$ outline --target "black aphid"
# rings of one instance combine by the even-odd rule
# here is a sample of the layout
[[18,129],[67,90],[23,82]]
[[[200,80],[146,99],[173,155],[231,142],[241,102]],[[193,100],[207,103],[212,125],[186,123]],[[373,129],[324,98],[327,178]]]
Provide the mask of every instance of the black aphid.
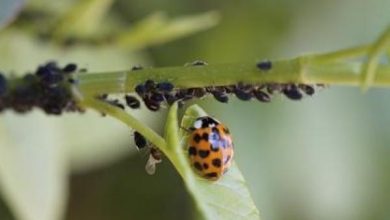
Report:
[[313,95],[315,92],[315,90],[313,86],[312,85],[300,84],[299,83],[298,88],[301,89],[305,94],[309,95]]
[[283,90],[283,94],[287,97],[292,100],[299,100],[303,98],[302,93],[301,93],[296,85],[290,85],[286,86]]
[[174,86],[172,83],[168,82],[161,82],[157,84],[157,89],[162,92],[171,92],[173,90]]
[[131,70],[132,71],[142,70],[144,68],[140,65],[136,65],[132,67]]
[[62,69],[64,73],[71,73],[77,70],[77,66],[78,65],[72,63],[68,64]]
[[194,61],[190,64],[193,66],[203,66],[208,65],[208,63],[204,61],[200,60],[195,60],[197,61]]
[[147,141],[143,135],[136,131],[134,131],[134,141],[138,149],[142,149],[146,147],[147,143]]
[[133,109],[137,109],[140,108],[140,102],[136,97],[129,95],[125,95],[125,99],[127,106],[128,106]]
[[257,89],[253,91],[253,94],[256,99],[261,102],[270,102],[271,100],[271,99],[270,95],[260,89]]
[[272,67],[272,62],[269,60],[265,60],[258,62],[256,65],[258,69],[265,71],[270,70]]

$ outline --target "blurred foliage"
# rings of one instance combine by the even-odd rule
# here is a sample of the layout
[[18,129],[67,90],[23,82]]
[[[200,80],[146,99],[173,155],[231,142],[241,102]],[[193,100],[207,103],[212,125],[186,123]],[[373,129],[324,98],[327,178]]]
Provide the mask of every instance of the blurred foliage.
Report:
[[[248,61],[297,55],[304,52],[327,51],[369,42],[377,38],[390,21],[390,2],[386,0],[297,1],[279,0],[275,1],[253,0],[238,2],[233,0],[219,1],[188,1],[170,0],[132,1],[116,0],[98,27],[97,33],[79,43],[68,45],[46,38],[47,29],[77,1],[29,0],[28,4],[29,12],[38,12],[36,18],[25,12],[10,26],[0,32],[1,69],[21,74],[52,58],[63,63],[74,61],[93,71],[125,69],[136,63],[161,66],[181,65],[191,60],[202,59],[214,63]],[[246,179],[263,219],[390,219],[390,180],[389,167],[390,140],[388,91],[376,89],[362,95],[358,89],[344,88],[330,88],[298,103],[280,99],[270,104],[246,103],[235,101],[227,105],[217,104],[208,99],[198,102],[203,106],[209,106],[209,112],[229,125],[235,138],[236,158]],[[137,155],[130,156],[131,138],[127,128],[108,118],[101,119],[97,113],[80,116],[67,116],[63,119],[48,119],[63,137],[57,147],[69,151],[67,166],[72,167],[67,219],[87,219],[93,217],[97,219],[193,219],[192,205],[181,181],[168,163],[159,167],[155,176],[147,176],[142,169],[147,158]],[[219,25],[208,31],[141,51],[130,51],[111,46],[106,33],[126,33],[133,23],[158,11],[164,11],[171,17],[194,14],[207,11],[217,11],[221,17]],[[137,115],[158,130],[165,114],[151,114],[141,111]],[[0,128],[15,130],[14,136],[19,137],[17,125],[2,115],[0,119]],[[8,209],[12,206],[0,201],[0,219],[11,219]],[[47,164],[43,164],[37,175],[44,175]],[[40,147],[39,143],[30,147]],[[25,160],[35,160],[31,157]]]

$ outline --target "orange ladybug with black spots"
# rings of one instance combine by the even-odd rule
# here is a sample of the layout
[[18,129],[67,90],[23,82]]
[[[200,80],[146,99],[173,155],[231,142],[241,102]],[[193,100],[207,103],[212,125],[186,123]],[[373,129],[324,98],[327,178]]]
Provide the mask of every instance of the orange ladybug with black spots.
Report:
[[188,140],[188,153],[190,161],[196,173],[205,178],[213,181],[217,180],[223,176],[223,174],[227,172],[232,163],[234,153],[233,146],[232,137],[229,130],[225,125],[213,118],[208,116],[204,116],[196,119],[193,125],[190,129],[191,133]]

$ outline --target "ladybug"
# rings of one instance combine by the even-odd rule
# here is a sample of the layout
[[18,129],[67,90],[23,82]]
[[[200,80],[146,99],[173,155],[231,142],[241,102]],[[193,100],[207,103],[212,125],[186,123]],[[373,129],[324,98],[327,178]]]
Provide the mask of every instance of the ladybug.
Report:
[[227,172],[232,163],[233,155],[234,155],[232,139],[229,130],[225,125],[213,118],[208,116],[204,116],[196,119],[191,128],[188,129],[191,131],[188,141],[188,153],[191,164],[196,172],[201,176],[209,180],[218,180],[223,174]]

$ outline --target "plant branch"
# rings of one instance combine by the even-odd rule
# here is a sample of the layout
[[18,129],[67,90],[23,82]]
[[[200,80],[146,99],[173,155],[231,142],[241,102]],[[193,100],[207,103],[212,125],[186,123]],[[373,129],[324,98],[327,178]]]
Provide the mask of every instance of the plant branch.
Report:
[[[133,92],[136,85],[144,82],[149,79],[157,81],[167,81],[172,83],[177,88],[206,87],[208,86],[231,85],[241,82],[251,84],[274,83],[334,84],[356,86],[361,84],[361,77],[360,72],[362,64],[359,62],[341,62],[319,63],[310,56],[287,60],[273,61],[272,70],[262,71],[257,68],[255,63],[239,64],[220,64],[205,66],[197,66],[175,67],[151,68],[134,71],[121,71],[79,75],[78,78],[80,91],[86,95],[94,95],[104,93],[114,93]],[[381,64],[377,66],[376,77],[370,86],[379,87],[385,87],[390,86],[390,65]]]
[[80,105],[94,109],[99,112],[101,112],[113,117],[123,122],[129,127],[134,129],[139,132],[153,144],[155,145],[165,153],[166,149],[167,149],[165,140],[159,135],[145,124],[134,117],[130,114],[117,107],[113,106],[110,104],[99,100],[94,98],[87,98],[80,101]]

